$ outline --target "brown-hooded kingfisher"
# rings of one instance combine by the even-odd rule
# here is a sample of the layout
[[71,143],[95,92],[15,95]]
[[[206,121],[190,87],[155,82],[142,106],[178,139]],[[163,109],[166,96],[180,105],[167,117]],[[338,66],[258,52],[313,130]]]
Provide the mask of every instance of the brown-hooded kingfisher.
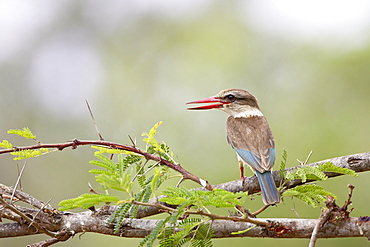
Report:
[[244,164],[249,165],[256,175],[261,189],[263,202],[267,205],[273,205],[280,202],[280,194],[277,189],[271,173],[271,170],[274,164],[276,155],[273,135],[266,119],[260,109],[256,97],[247,91],[240,89],[227,89],[221,91],[215,96],[189,102],[186,104],[203,103],[216,103],[187,109],[192,110],[219,109],[230,115],[228,119],[226,128],[227,132],[227,141],[236,152],[239,160],[240,174],[242,181],[244,181]]

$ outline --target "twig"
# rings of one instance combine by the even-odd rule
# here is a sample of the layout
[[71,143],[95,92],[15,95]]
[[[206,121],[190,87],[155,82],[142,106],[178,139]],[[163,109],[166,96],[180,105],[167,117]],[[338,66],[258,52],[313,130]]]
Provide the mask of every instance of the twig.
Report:
[[26,247],[47,247],[57,243],[65,241],[69,239],[72,235],[73,234],[71,234],[65,230],[61,230],[57,235],[57,236],[50,239],[45,240],[40,242],[29,245]]
[[350,190],[348,194],[348,197],[346,201],[345,201],[343,206],[341,210],[346,211],[347,211],[348,207],[352,202],[351,200],[353,193],[354,188],[356,187],[350,184],[348,184],[348,187]]
[[[0,183],[0,194],[4,195],[3,196],[3,198],[7,198],[7,195],[10,195],[14,192],[14,197],[21,201],[31,205],[31,206],[35,207],[39,209],[45,207],[47,207],[47,209],[52,211],[55,209],[50,206],[26,193],[18,190],[15,190],[12,188]],[[10,200],[10,196],[9,197]]]
[[26,246],[29,247],[47,247],[57,243],[60,242],[57,238],[50,238],[52,239],[43,240],[43,241],[28,245]]
[[315,226],[313,230],[309,244],[309,246],[307,247],[314,247],[316,243],[318,233],[320,229],[321,228],[322,228],[325,223],[329,218],[332,212],[332,209],[324,209],[321,214],[319,220]]
[[33,226],[40,232],[44,233],[49,236],[54,237],[56,236],[56,234],[45,229],[38,224],[36,223],[22,212],[20,211],[15,207],[11,205],[4,200],[3,199],[0,194],[0,203],[2,203],[5,207],[9,209],[20,216],[30,224],[34,223]]
[[269,207],[271,205],[264,205],[264,206],[253,213],[252,212],[252,216],[256,216],[261,213]]
[[201,211],[188,211],[187,214],[200,215],[209,217],[212,220],[230,220],[234,222],[246,222],[254,224],[258,226],[268,227],[271,226],[271,223],[254,219],[248,217],[244,218],[228,216],[218,215]]
[[147,206],[156,207],[163,210],[172,212],[176,212],[177,210],[174,208],[169,207],[162,204],[155,202],[157,203],[146,203],[135,201],[128,201],[128,203],[129,203],[142,206]]

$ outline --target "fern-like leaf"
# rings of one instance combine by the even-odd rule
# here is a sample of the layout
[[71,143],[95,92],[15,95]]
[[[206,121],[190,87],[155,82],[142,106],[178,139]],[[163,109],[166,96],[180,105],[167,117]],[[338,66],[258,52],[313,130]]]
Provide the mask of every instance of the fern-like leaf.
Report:
[[18,156],[13,159],[16,160],[20,160],[24,159],[37,157],[48,153],[52,152],[54,151],[49,151],[49,149],[45,148],[41,148],[37,150],[35,150],[28,149],[17,151],[12,152],[9,154],[16,156]]
[[59,209],[60,211],[64,211],[76,208],[85,208],[85,209],[98,204],[100,203],[115,202],[119,200],[119,198],[115,196],[108,195],[102,194],[84,194],[80,196],[79,197],[70,199],[64,200],[59,203],[60,208]]
[[329,195],[335,198],[336,198],[336,196],[330,192],[327,191],[322,187],[318,185],[311,184],[308,184],[304,185],[298,186],[283,193],[283,196],[292,196],[297,198],[309,205],[315,207],[316,207],[320,204],[325,202],[325,201]]
[[354,171],[350,169],[346,168],[339,167],[334,165],[330,162],[326,162],[326,163],[318,165],[318,169],[323,172],[333,172],[348,175],[355,177],[358,177],[358,174]]
[[144,238],[139,244],[139,247],[141,247],[146,243],[147,243],[147,247],[152,247],[154,243],[154,242],[157,238],[161,231],[165,228],[165,224],[167,223],[168,219],[169,218],[167,218],[163,220],[159,220],[154,228],[151,233]]
[[281,178],[285,178],[285,170],[287,159],[287,150],[285,149],[283,149],[282,159],[280,165],[279,169],[280,171],[280,176]]
[[128,212],[132,206],[133,205],[129,203],[125,203],[118,206],[117,210],[113,213],[108,222],[111,223],[115,222],[114,227],[114,232],[117,233],[121,227],[124,220],[125,219]]
[[97,175],[101,174],[104,174],[110,176],[114,176],[115,174],[110,171],[106,170],[96,169],[93,169],[89,170],[89,173],[94,174],[99,174]]
[[130,171],[125,172],[122,177],[113,176],[109,176],[105,174],[97,175],[96,177],[96,181],[104,186],[105,186],[112,189],[125,192],[130,193],[132,188],[133,184],[131,181],[131,175]]
[[28,127],[25,127],[21,129],[11,129],[7,132],[10,134],[15,134],[23,137],[28,139],[32,139],[36,140],[36,137],[31,131]]
[[0,147],[7,149],[9,149],[13,148],[13,145],[6,140],[4,140],[0,143]]
[[110,171],[113,172],[116,170],[116,166],[114,162],[110,159],[102,154],[98,154],[98,153],[94,155],[101,161],[97,160],[94,160],[90,161],[90,164],[101,167]]
[[328,176],[327,178],[326,174],[317,167],[309,166],[303,166],[294,170],[293,172],[285,174],[287,180],[300,179],[301,179],[304,184],[307,180],[319,180],[323,181],[327,180]]

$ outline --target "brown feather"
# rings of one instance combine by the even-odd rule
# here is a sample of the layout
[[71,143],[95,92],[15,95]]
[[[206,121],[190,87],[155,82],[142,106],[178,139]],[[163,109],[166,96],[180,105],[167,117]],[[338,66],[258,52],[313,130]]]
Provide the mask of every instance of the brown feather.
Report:
[[260,116],[237,118],[230,116],[227,121],[227,137],[229,144],[233,146],[233,148],[238,149],[243,149],[252,152],[256,156],[261,158],[261,168],[260,172],[263,172],[267,170],[271,170],[274,163],[270,164],[268,155],[271,148],[275,148],[274,139],[266,118]]

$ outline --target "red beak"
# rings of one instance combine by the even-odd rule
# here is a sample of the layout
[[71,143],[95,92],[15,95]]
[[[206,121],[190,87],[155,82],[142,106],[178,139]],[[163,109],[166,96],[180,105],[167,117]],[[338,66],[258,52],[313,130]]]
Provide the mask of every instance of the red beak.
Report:
[[209,97],[207,98],[202,99],[194,101],[192,101],[185,104],[189,104],[204,103],[211,103],[218,102],[218,104],[212,104],[201,106],[190,108],[186,108],[189,110],[202,110],[218,108],[222,108],[224,104],[227,104],[231,102],[227,102],[223,101],[216,97]]

